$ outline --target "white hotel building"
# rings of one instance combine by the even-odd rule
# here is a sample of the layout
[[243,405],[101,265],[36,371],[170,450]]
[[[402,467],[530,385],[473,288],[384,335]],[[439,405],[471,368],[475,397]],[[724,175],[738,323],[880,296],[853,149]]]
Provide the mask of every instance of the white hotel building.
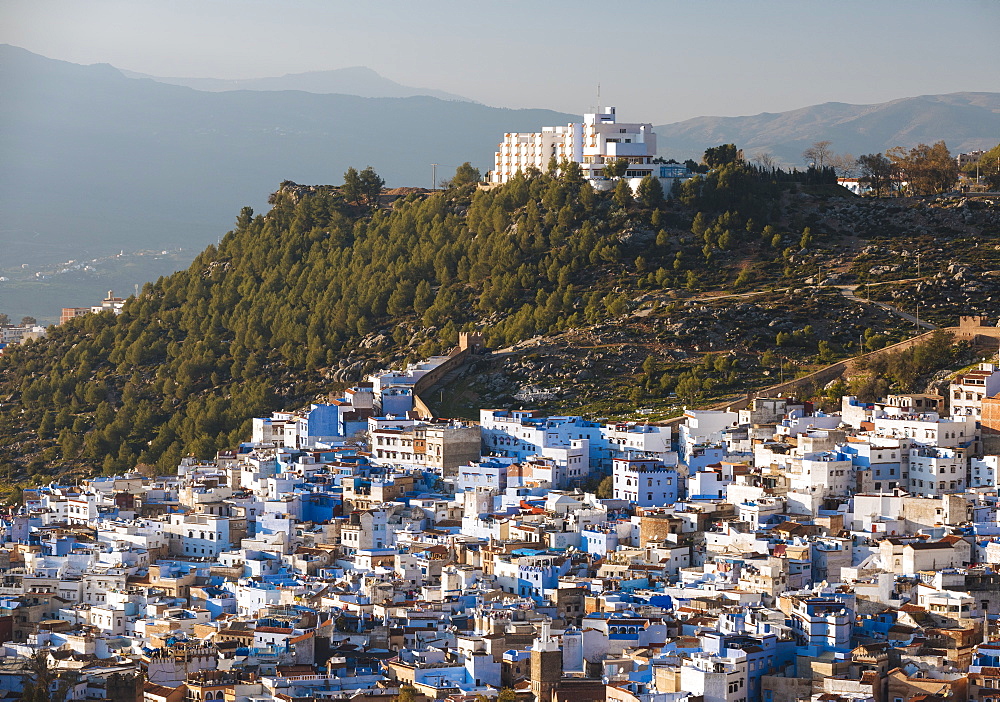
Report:
[[656,136],[650,123],[617,123],[614,107],[605,107],[601,113],[584,115],[584,121],[557,127],[543,127],[541,132],[529,133],[506,133],[495,155],[494,169],[489,173],[489,183],[503,184],[520,172],[525,172],[532,167],[544,172],[553,157],[558,163],[565,159],[580,164],[585,178],[597,189],[610,189],[612,184],[603,174],[605,161],[626,158],[630,163],[625,176],[634,190],[643,176],[652,175],[660,178],[666,194],[674,180],[690,176],[685,167],[675,164],[652,164],[657,152]]

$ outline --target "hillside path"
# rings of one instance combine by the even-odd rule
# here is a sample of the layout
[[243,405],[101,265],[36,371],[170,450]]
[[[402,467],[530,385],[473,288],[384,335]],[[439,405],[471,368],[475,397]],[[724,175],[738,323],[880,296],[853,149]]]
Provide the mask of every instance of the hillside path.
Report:
[[859,304],[865,304],[877,306],[899,317],[923,328],[930,330],[935,330],[939,328],[937,325],[919,319],[915,316],[910,314],[895,306],[890,304],[866,299],[857,296],[856,292],[860,285],[839,285],[834,287],[838,288],[844,297]]

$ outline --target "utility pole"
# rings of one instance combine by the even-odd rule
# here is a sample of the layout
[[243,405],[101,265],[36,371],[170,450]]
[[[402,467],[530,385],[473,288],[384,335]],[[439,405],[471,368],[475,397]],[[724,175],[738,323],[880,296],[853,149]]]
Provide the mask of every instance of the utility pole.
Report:
[[432,179],[431,190],[437,190],[436,169],[439,164],[435,163],[431,163],[432,171]]

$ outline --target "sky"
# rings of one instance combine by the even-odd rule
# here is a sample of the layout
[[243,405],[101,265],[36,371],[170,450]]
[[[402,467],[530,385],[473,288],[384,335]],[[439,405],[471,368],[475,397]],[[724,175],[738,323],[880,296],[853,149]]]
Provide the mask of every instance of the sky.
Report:
[[825,102],[876,103],[909,96],[966,91],[1000,92],[1000,2],[993,0],[636,0],[629,3],[589,0],[422,0],[0,0],[0,40],[49,57],[82,64],[101,63],[156,76],[250,78],[364,65],[401,84],[443,90],[493,106],[546,108],[578,114],[595,108],[599,84],[602,105],[616,105],[621,119],[663,124],[703,115],[731,116],[783,111]]

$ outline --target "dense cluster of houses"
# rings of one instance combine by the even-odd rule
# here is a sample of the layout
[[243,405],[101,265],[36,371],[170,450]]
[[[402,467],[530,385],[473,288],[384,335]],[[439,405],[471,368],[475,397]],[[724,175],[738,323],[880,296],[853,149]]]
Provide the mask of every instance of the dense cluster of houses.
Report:
[[37,653],[68,687],[71,699],[262,702],[346,699],[468,702],[500,696],[525,702],[795,702],[799,700],[869,702],[992,702],[1000,698],[1000,640],[993,638],[1000,609],[1000,536],[997,502],[1000,370],[985,364],[955,379],[947,395],[898,395],[870,405],[845,396],[840,412],[825,413],[789,398],[759,398],[741,411],[688,410],[680,424],[604,423],[522,409],[482,410],[478,422],[421,418],[412,388],[427,366],[377,375],[326,404],[254,420],[252,440],[209,460],[184,459],[174,476],[127,474],[25,491],[23,505],[0,518],[0,695],[17,699]]

